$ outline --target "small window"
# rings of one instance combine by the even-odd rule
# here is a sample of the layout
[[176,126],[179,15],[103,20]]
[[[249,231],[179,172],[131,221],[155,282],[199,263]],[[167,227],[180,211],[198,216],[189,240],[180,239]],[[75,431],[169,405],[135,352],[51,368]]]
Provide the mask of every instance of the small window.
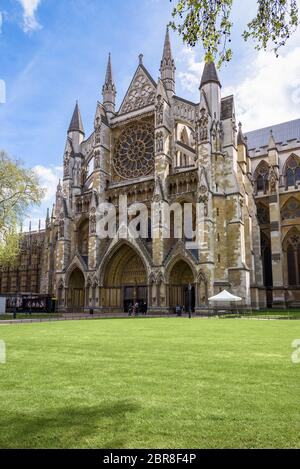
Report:
[[299,180],[300,183],[300,158],[299,158],[295,155],[291,155],[287,161],[285,167],[285,176],[286,188],[290,187],[294,187]]
[[287,253],[288,273],[289,286],[293,286],[297,284],[296,275],[295,255],[295,253],[293,248],[290,244],[288,247]]
[[264,180],[262,175],[259,175],[257,179],[257,191],[263,191],[264,189]]
[[288,169],[287,174],[286,172],[287,184],[290,188],[290,186],[294,186],[295,184],[295,180],[294,173],[292,169]]

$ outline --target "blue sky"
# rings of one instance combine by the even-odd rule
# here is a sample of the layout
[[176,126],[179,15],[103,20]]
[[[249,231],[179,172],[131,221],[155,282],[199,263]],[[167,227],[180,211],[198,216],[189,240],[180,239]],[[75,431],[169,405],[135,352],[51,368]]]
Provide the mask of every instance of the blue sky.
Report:
[[[155,80],[158,76],[166,24],[170,19],[172,4],[167,0],[0,0],[0,78],[6,83],[6,104],[0,104],[0,147],[16,158],[21,158],[27,166],[34,167],[48,191],[41,208],[34,210],[31,215],[35,226],[39,217],[44,217],[46,207],[51,206],[58,178],[61,174],[62,159],[66,135],[76,99],[79,101],[87,136],[92,131],[96,102],[100,100],[108,54],[112,54],[114,76],[120,104],[136,68],[139,53],[144,53],[144,63]],[[240,36],[246,21],[255,15],[256,0],[236,1],[233,14],[234,27],[233,36],[234,60],[220,72],[224,95],[234,92],[238,117],[242,120],[245,131],[300,117],[300,36],[299,29],[277,60],[272,53],[256,53],[251,44],[245,44]],[[180,39],[172,32],[172,46],[177,68],[177,94],[197,102],[199,94],[198,88],[203,66],[201,48],[190,50],[183,46]]]

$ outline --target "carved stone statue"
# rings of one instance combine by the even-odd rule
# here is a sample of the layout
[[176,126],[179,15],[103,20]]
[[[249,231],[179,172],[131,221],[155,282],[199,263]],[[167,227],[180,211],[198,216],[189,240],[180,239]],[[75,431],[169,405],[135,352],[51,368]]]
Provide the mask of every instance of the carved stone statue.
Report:
[[90,216],[90,234],[95,234],[96,232],[96,210],[94,207],[91,209]]
[[64,177],[68,177],[69,175],[70,158],[70,156],[68,152],[65,153],[64,164]]
[[158,153],[163,152],[164,148],[163,133],[164,132],[158,132],[156,136],[156,150]]
[[270,192],[272,193],[276,193],[277,187],[277,181],[278,179],[274,168],[272,167],[270,170],[269,176]]
[[99,169],[100,165],[100,155],[98,151],[95,153],[94,162],[94,167],[95,171],[97,169]]
[[159,125],[163,124],[163,103],[161,95],[160,94],[157,98],[156,111],[156,124]]
[[208,190],[206,186],[202,185],[199,190],[199,194],[198,201],[199,203],[204,205],[204,216],[207,217],[208,215]]
[[206,141],[208,138],[208,118],[207,111],[203,107],[200,111],[200,116],[196,124],[196,135],[199,142]]

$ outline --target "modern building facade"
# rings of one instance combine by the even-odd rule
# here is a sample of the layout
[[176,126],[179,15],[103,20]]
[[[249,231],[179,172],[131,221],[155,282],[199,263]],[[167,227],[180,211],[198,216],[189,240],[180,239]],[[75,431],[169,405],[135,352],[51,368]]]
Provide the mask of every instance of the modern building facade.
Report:
[[[126,310],[129,304],[137,301],[146,303],[149,313],[169,313],[177,305],[186,305],[190,300],[194,310],[201,314],[207,310],[209,297],[225,288],[243,298],[243,305],[258,308],[269,306],[282,307],[296,305],[300,300],[300,234],[298,227],[300,212],[300,197],[298,186],[300,179],[300,120],[244,134],[236,118],[233,96],[221,96],[222,87],[213,63],[206,63],[199,89],[199,101],[194,103],[176,95],[175,65],[167,30],[158,83],[150,76],[140,54],[138,65],[120,108],[116,109],[116,86],[114,82],[110,56],[102,92],[103,100],[96,105],[94,132],[86,138],[77,102],[68,132],[64,153],[64,177],[57,187],[56,200],[51,216],[47,214],[46,229],[23,234],[18,268],[3,267],[0,276],[1,294],[22,292],[55,295],[61,310],[92,309],[97,311],[118,312]],[[125,194],[129,204],[143,203],[146,207],[157,206],[189,203],[200,208],[200,219],[192,210],[193,230],[203,241],[199,247],[188,248],[186,236],[176,237],[174,215],[171,223],[170,236],[164,236],[166,227],[161,217],[149,220],[147,236],[136,238],[118,222],[115,237],[104,239],[98,234],[103,215],[98,211],[102,203],[110,203],[119,212],[119,198]]]

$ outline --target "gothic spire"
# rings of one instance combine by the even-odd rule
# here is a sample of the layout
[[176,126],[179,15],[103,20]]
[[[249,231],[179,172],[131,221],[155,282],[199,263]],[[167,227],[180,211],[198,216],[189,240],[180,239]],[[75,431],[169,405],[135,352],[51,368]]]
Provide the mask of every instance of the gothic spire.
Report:
[[111,55],[109,52],[109,55],[107,67],[105,81],[105,85],[113,84],[112,71],[111,59]]
[[107,112],[115,113],[115,104],[116,90],[113,78],[111,59],[111,55],[109,52],[109,55],[106,73],[105,80],[102,91],[103,99],[103,104],[106,109]]
[[243,145],[247,146],[246,140],[242,130],[242,125],[240,121],[238,125],[239,127],[239,129],[237,137],[237,144],[239,145]]
[[169,29],[167,26],[166,32],[164,46],[163,55],[163,59],[170,60],[172,60],[172,56],[171,45],[170,40]]
[[167,27],[164,45],[163,54],[161,62],[160,72],[161,74],[161,78],[165,86],[168,93],[172,96],[175,92],[175,69],[176,71],[175,63],[173,59],[170,40],[169,32],[169,28]]
[[84,136],[84,130],[81,115],[78,103],[78,101],[76,101],[76,104],[71,121],[68,131],[69,132],[79,132],[83,134]]
[[46,226],[47,228],[50,222],[50,219],[49,208],[47,208],[46,222]]
[[205,85],[211,83],[216,83],[221,86],[221,84],[219,80],[216,68],[214,62],[206,62],[202,76],[200,87],[200,89]]
[[221,85],[214,62],[210,61],[205,63],[200,86],[200,93],[204,92],[205,94],[212,118],[217,121],[221,120],[220,119],[221,113]]
[[273,132],[273,130],[270,130],[270,134],[268,146],[268,150],[271,150],[276,149],[276,144]]

